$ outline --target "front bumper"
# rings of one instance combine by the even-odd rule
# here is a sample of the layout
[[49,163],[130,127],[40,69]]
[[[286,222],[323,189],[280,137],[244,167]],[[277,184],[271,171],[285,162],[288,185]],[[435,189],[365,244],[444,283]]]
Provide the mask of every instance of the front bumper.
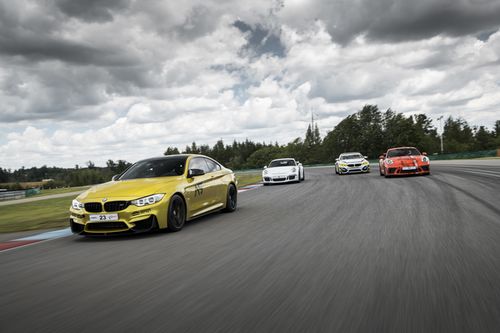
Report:
[[299,178],[298,174],[291,174],[287,175],[264,175],[262,178],[262,182],[265,184],[274,184],[283,183],[296,182],[300,179]]
[[355,173],[365,173],[370,172],[370,165],[368,164],[369,165],[365,165],[343,166],[339,166],[338,168],[340,173],[344,174]]
[[413,169],[404,169],[408,167],[398,166],[389,167],[385,170],[387,170],[387,176],[394,176],[415,175],[423,175],[430,174],[430,165],[420,165]]
[[[70,207],[70,216],[69,221],[72,232],[76,234],[101,234],[124,233],[131,233],[146,232],[158,227],[166,227],[167,221],[167,213],[168,199],[152,205],[140,207],[130,205],[124,209],[116,211],[112,211],[90,212],[84,209],[78,210]],[[90,221],[90,214],[104,215],[107,214],[117,214],[119,218],[115,221]],[[95,200],[96,204],[99,201]]]

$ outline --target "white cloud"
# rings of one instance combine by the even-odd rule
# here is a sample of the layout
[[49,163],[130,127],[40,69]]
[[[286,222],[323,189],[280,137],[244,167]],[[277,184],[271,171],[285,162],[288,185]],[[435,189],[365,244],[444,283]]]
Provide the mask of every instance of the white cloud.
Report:
[[[313,111],[323,135],[348,114],[357,111],[365,104],[378,104],[381,109],[391,108],[398,112],[461,116],[473,124],[491,126],[498,117],[500,70],[500,31],[480,40],[469,32],[459,33],[451,26],[444,27],[441,33],[421,31],[383,38],[375,35],[385,27],[366,28],[361,18],[371,10],[378,12],[378,5],[360,2],[347,9],[334,2],[285,1],[282,9],[277,2],[261,1],[251,2],[187,1],[173,5],[165,2],[125,2],[115,8],[89,8],[84,12],[69,7],[59,8],[28,1],[11,6],[0,22],[0,38],[4,36],[0,54],[0,167],[43,165],[73,166],[91,160],[102,166],[107,159],[125,159],[132,161],[161,154],[168,146],[183,147],[192,142],[212,144],[221,137],[229,144],[233,139],[286,142],[303,135]],[[248,44],[266,42],[271,35],[278,37],[285,55],[249,51]],[[243,32],[233,24],[237,19],[259,30]],[[253,41],[252,33],[256,31],[269,34]],[[476,31],[476,26],[470,25],[467,30]],[[402,24],[388,17],[397,27]]]

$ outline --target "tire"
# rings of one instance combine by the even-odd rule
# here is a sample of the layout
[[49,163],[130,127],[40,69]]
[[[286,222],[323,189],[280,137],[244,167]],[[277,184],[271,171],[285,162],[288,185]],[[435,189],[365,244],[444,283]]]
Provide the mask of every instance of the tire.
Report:
[[379,172],[380,176],[384,176],[384,174],[382,173],[382,169],[379,164]]
[[184,226],[186,219],[186,207],[183,198],[176,194],[172,196],[170,201],[168,211],[167,230],[171,232],[176,232],[181,230]]
[[233,184],[229,184],[227,190],[226,202],[226,206],[224,210],[226,212],[233,212],[236,210],[237,206],[237,193],[238,193],[235,185]]
[[384,169],[384,176],[385,178],[389,178],[390,177],[387,173],[387,171],[388,170]]
[[[305,179],[305,172],[306,171],[302,170],[302,177],[299,179],[302,181],[306,180]],[[300,171],[299,173],[299,178],[300,176]]]
[[335,166],[335,174],[337,174],[338,176],[339,173],[337,169],[337,166]]

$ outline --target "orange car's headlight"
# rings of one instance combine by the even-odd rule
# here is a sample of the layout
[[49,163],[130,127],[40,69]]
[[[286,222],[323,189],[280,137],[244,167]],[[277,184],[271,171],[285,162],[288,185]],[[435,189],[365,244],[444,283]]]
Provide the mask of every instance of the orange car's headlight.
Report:
[[423,156],[421,159],[422,162],[426,163],[430,162],[429,158],[427,156]]

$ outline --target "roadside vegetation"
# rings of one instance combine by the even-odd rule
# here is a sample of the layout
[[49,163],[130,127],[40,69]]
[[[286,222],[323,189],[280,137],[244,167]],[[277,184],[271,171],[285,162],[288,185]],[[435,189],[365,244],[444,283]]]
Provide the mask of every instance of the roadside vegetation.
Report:
[[[389,109],[383,112],[375,105],[365,105],[361,110],[346,117],[322,138],[317,124],[309,124],[304,137],[299,137],[285,145],[277,143],[256,142],[249,140],[228,144],[220,140],[213,146],[194,142],[180,150],[175,147],[166,147],[164,155],[183,153],[197,153],[210,156],[233,170],[261,168],[273,159],[283,157],[294,157],[305,165],[333,163],[335,156],[346,151],[360,151],[371,159],[376,158],[389,147],[404,145],[415,146],[431,155],[440,153],[440,139],[437,128],[440,124],[435,124],[429,116],[421,114],[407,116]],[[25,187],[23,182],[38,182],[44,178],[43,188],[73,187],[101,183],[109,180],[114,175],[122,172],[131,164],[123,160],[108,160],[105,167],[96,167],[92,161],[88,161],[84,167],[77,165],[73,168],[43,167],[23,168],[16,170],[7,170],[0,167],[0,189],[19,189]],[[500,147],[500,119],[493,124],[491,130],[483,126],[471,126],[464,119],[450,117],[443,120],[444,154],[492,150]]]

